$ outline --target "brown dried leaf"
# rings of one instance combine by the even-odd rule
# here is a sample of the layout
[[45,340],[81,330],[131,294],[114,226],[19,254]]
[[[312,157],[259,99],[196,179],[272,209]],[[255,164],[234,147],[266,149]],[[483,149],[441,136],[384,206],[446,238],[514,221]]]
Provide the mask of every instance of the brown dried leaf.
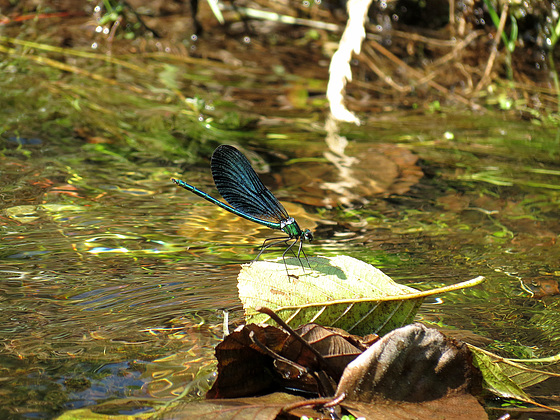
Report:
[[284,342],[288,337],[286,333],[272,326],[262,326],[254,324],[249,324],[235,331],[226,337],[216,348],[216,357],[218,361],[218,377],[206,397],[211,399],[220,398],[235,398],[243,396],[250,396],[272,391],[275,386],[273,359],[268,355],[264,353],[262,349],[256,345],[251,337],[252,334],[263,344],[274,351],[281,349]]
[[[301,397],[283,393],[275,393],[259,397],[199,401],[186,403],[180,403],[171,409],[167,410],[163,415],[157,415],[161,419],[202,419],[225,420],[233,419],[238,420],[246,419],[251,420],[257,419],[262,420],[272,420],[277,418],[281,412],[282,408],[288,405],[305,399]],[[317,418],[319,413],[311,409],[303,408],[293,413],[299,417],[291,417],[296,419],[306,414],[310,418]],[[288,415],[281,418],[290,418]]]
[[[218,376],[212,388],[207,394],[206,398],[234,398],[268,392],[286,387],[324,395],[324,390],[332,387],[331,395],[346,365],[360,354],[365,346],[359,343],[359,337],[354,337],[312,324],[300,327],[299,332],[326,360],[328,367],[323,366],[314,353],[307,347],[281,329],[266,325],[249,324],[238,329],[227,337],[216,348],[216,356],[218,360]],[[322,379],[319,387],[316,377],[308,372],[317,372]],[[329,375],[325,374],[323,370],[327,371]]]
[[[367,148],[360,144],[352,145],[347,150],[349,159],[353,159],[355,163],[348,168],[352,186],[348,189],[358,197],[368,198],[377,195],[404,194],[424,176],[422,169],[416,164],[419,157],[406,148],[392,144],[381,143]],[[290,200],[309,205],[322,207],[326,206],[333,207],[345,202],[346,197],[341,196],[342,191],[346,191],[348,180],[336,164],[327,165],[321,162],[304,161],[294,165],[289,165],[283,168],[281,172],[282,179],[280,183],[286,185],[299,185],[304,194],[291,194]]]
[[461,394],[457,395],[452,395],[435,400],[418,403],[390,401],[377,401],[373,403],[345,402],[341,405],[357,418],[362,417],[367,419],[386,420],[431,420],[435,419],[456,420],[487,420],[488,416],[483,408],[475,397],[469,394]]
[[397,329],[386,335],[374,344],[360,356],[348,365],[338,386],[337,395],[346,394],[347,401],[372,402],[381,399],[415,402],[434,400],[455,393],[481,389],[481,374],[472,364],[472,356],[467,346],[450,339],[435,329],[430,329],[420,324],[414,324]]
[[[347,333],[345,331],[327,327],[320,326],[316,324],[307,324],[295,330],[309,343],[309,345],[319,352],[337,374],[333,379],[338,381],[347,365],[364,351],[367,347],[362,343],[360,338]],[[290,337],[286,343],[283,355],[303,365],[300,357],[294,357],[294,352],[303,347],[294,338]]]

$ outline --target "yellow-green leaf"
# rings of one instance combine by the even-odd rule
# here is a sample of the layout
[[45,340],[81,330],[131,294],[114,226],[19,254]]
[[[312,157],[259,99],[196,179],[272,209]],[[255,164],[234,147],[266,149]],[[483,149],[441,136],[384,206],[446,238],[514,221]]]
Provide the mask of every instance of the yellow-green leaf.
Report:
[[491,392],[503,398],[512,398],[550,409],[550,410],[560,412],[558,409],[543,406],[532,399],[523,389],[552,378],[559,378],[560,374],[531,368],[489,352],[474,346],[468,345],[474,357],[474,364],[478,367],[482,374],[484,382],[484,387]]
[[347,256],[309,258],[310,267],[302,268],[298,260],[294,258],[286,259],[289,277],[282,259],[275,261],[262,261],[244,265],[238,277],[238,286],[240,298],[243,304],[248,322],[269,322],[269,316],[255,312],[255,308],[263,306],[272,309],[293,328],[312,322],[321,325],[340,328],[357,335],[364,335],[372,333],[383,334],[412,322],[419,306],[426,296],[457,288],[465,287],[482,282],[482,277],[473,280],[466,284],[422,292],[395,282],[380,270],[366,263]]

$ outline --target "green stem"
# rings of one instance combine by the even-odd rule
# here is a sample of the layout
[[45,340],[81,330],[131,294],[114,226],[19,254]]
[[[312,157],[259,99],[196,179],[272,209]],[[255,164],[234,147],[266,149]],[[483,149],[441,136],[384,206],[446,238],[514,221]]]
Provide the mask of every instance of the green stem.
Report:
[[558,100],[558,110],[560,113],[560,84],[558,76],[558,73],[555,66],[554,57],[554,50],[550,49],[548,53],[548,57],[550,70],[552,74],[552,77],[555,89],[557,94]]

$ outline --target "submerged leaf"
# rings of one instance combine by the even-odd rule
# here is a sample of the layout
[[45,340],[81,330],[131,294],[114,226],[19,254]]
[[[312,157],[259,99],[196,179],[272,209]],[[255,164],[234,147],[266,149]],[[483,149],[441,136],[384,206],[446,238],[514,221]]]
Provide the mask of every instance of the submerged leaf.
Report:
[[[451,289],[449,288],[444,288],[423,292],[397,283],[378,269],[366,263],[347,256],[309,258],[310,268],[302,268],[298,259],[286,259],[286,267],[282,259],[274,262],[262,261],[243,266],[238,278],[239,295],[245,310],[247,322],[271,322],[268,316],[256,312],[255,308],[263,306],[272,309],[293,328],[308,323],[312,323],[339,328],[356,335],[377,334],[381,335],[401,326],[411,323],[424,297]],[[483,282],[481,277],[464,284],[454,286],[450,288],[466,287]],[[286,272],[288,268],[289,278]]]

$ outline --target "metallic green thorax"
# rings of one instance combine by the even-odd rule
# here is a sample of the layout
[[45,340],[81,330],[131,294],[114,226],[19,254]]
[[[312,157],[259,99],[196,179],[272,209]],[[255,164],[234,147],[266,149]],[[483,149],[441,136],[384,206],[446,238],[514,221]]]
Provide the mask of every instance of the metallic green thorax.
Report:
[[280,222],[280,229],[284,232],[291,238],[295,238],[304,241],[304,240],[311,241],[313,238],[312,232],[308,229],[302,231],[295,219],[291,217],[287,219]]

